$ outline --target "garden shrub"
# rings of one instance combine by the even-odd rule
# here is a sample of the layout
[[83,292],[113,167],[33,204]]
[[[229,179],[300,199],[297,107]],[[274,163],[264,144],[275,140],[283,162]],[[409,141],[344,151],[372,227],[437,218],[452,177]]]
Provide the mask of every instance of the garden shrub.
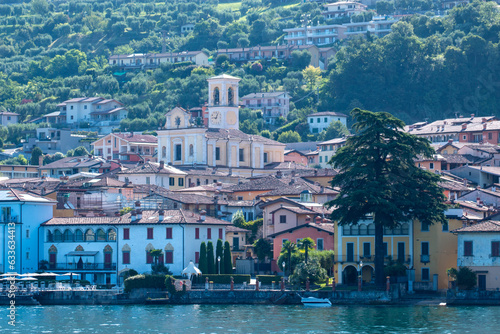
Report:
[[281,276],[275,275],[258,275],[256,276],[261,284],[267,284],[269,285],[273,283],[271,282],[277,282],[277,283],[281,281]]
[[127,278],[124,282],[125,288],[125,292],[129,292],[134,289],[145,288],[156,289],[160,289],[165,290],[165,276],[159,275],[137,275]]

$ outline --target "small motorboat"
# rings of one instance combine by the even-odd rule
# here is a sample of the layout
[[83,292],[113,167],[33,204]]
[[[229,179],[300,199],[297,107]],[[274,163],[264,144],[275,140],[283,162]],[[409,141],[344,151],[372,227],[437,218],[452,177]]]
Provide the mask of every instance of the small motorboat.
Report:
[[305,297],[301,297],[301,301],[304,306],[311,307],[328,307],[332,306],[332,304],[329,299],[325,298]]

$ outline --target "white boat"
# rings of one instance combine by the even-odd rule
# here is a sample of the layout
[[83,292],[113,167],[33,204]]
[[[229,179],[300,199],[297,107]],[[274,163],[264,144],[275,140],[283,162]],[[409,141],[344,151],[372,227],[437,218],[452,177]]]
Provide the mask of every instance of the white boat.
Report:
[[325,298],[305,297],[301,297],[301,302],[302,302],[304,306],[311,307],[331,307],[332,304],[329,299]]

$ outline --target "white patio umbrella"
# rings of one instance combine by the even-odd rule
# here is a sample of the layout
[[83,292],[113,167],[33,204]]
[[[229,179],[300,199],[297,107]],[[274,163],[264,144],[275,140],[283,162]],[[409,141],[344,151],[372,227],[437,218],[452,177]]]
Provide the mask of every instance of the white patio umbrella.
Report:
[[18,276],[20,277],[32,277],[38,275],[34,273],[25,273],[27,274],[22,274]]
[[23,281],[36,281],[39,280],[33,277],[24,277],[18,280]]
[[69,272],[67,273],[59,275],[62,276],[70,276],[70,284],[74,283],[73,282],[73,275],[78,276],[80,276],[80,274]]
[[189,278],[190,280],[193,275],[201,275],[202,273],[200,269],[196,267],[192,261],[191,260],[189,264],[183,271],[182,269],[182,274],[185,275],[189,275]]
[[19,274],[14,272],[15,273],[5,273],[0,275],[1,277],[14,276],[19,276]]
[[43,272],[45,273],[41,273],[36,276],[42,277],[49,276],[61,276],[58,274],[53,273],[49,272]]

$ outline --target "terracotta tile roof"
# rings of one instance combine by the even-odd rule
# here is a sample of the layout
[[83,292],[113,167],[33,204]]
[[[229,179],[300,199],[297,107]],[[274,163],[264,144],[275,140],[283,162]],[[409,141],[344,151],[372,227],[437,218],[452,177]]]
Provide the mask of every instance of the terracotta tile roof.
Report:
[[282,209],[295,213],[301,215],[305,214],[309,214],[313,216],[310,218],[314,217],[315,212],[312,210],[306,208],[289,206],[282,206],[271,212],[271,214]]
[[89,179],[89,178],[81,180],[67,182],[67,183],[61,186],[62,189],[73,188],[77,188],[88,187],[92,188],[109,187],[120,187],[118,188],[124,187],[127,183],[108,177],[100,178]]
[[10,201],[18,202],[28,202],[49,203],[55,203],[57,202],[48,198],[36,195],[28,192],[17,190],[10,188],[6,189],[0,189],[0,202],[12,202]]
[[452,231],[454,233],[470,233],[491,232],[500,232],[500,221],[484,221],[486,222],[477,223],[470,226],[463,227]]
[[235,129],[225,129],[209,128],[205,133],[206,138],[211,139],[223,139],[227,140],[232,138],[233,139],[239,139],[258,142],[271,145],[286,146],[285,144],[276,141],[257,135],[249,135],[239,130]]
[[476,211],[486,212],[490,210],[487,206],[483,205],[478,205],[476,202],[470,201],[455,200],[454,202],[460,206],[461,206],[472,209]]
[[234,226],[235,225],[228,225],[226,228],[226,232],[241,232],[245,233],[252,232],[249,230]]
[[261,202],[259,201],[247,201],[241,200],[239,201],[227,201],[227,206],[232,207],[252,207],[257,205]]
[[328,168],[321,168],[319,169],[307,170],[303,170],[297,171],[297,176],[299,176],[303,178],[312,177],[332,177],[338,174],[338,171],[334,169]]
[[174,167],[169,165],[165,165],[161,170],[160,168],[160,164],[155,162],[151,162],[147,162],[139,165],[133,168],[117,173],[118,175],[137,174],[167,174],[186,175],[186,173]]
[[192,212],[179,209],[180,210],[164,210],[164,218],[161,222],[159,219],[159,210],[142,210],[142,219],[131,221],[132,213],[128,213],[120,217],[77,217],[53,218],[41,225],[45,226],[64,225],[111,225],[162,224],[193,224],[216,225],[230,225],[230,222],[225,221],[208,216],[207,215],[205,221],[201,221],[199,215]]
[[[164,188],[153,190],[153,194],[149,196],[155,196],[155,195],[163,197],[180,203],[187,204],[195,204],[214,205],[215,203],[214,197],[207,196],[196,194],[185,193],[181,193],[169,191]],[[218,199],[217,203],[221,205],[228,204],[224,199]]]
[[84,168],[95,167],[106,164],[105,160],[99,157],[78,156],[80,157],[70,157],[64,158],[43,166],[38,169],[48,169],[69,168]]
[[138,143],[150,143],[154,144],[158,142],[158,140],[156,136],[150,135],[137,134],[123,133],[113,133],[112,135],[116,136],[129,142]]
[[246,191],[259,190],[271,190],[279,188],[284,186],[283,182],[275,176],[267,176],[261,178],[253,179],[249,181],[240,183],[241,184],[234,185],[228,189],[234,192]]
[[279,196],[300,195],[301,191],[308,190],[313,194],[330,194],[334,195],[339,193],[332,189],[327,187],[323,187],[309,182],[301,178],[296,177],[289,179],[282,179],[283,186],[274,189],[259,196]]
[[342,113],[337,112],[325,111],[323,112],[319,112],[307,115],[307,117],[325,116],[335,116],[344,117],[348,117],[348,116]]
[[192,192],[190,193],[199,192],[214,192],[216,191],[228,193],[232,193],[232,190],[229,190],[236,184],[230,183],[222,183],[220,189],[218,189],[218,186],[214,183],[207,185],[202,185],[194,187],[179,189],[173,191],[176,192],[187,192],[185,193]]
[[287,161],[283,162],[277,162],[268,164],[264,166],[264,169],[271,170],[280,170],[284,171],[293,170],[307,170],[311,171],[315,168],[311,167],[305,166],[301,164],[297,164],[296,162],[290,161]]
[[269,235],[269,237],[274,238],[282,234],[286,233],[290,233],[298,229],[307,228],[314,228],[318,230],[319,231],[323,231],[328,233],[332,235],[334,234],[334,224],[330,223],[319,223],[321,224],[313,223],[308,223],[306,224],[300,225],[286,230]]

